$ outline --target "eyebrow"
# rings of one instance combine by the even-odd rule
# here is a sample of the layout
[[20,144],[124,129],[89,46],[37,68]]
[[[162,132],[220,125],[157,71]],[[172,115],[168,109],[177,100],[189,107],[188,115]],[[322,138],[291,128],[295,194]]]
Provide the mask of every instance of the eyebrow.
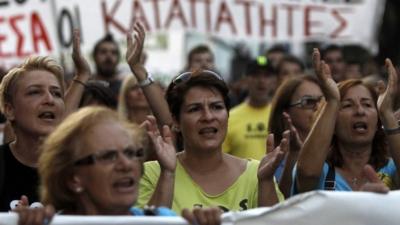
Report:
[[[361,100],[361,102],[368,101],[373,101],[371,102],[375,101],[371,98],[361,98],[360,102]],[[354,99],[348,98],[344,99],[340,102],[345,102],[346,101],[350,102],[354,102]]]

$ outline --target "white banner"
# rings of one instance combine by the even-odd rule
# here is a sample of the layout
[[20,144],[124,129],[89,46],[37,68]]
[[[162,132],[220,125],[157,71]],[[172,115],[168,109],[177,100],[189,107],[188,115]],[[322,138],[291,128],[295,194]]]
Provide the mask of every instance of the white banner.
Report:
[[[271,208],[260,208],[239,212],[233,212],[222,215],[222,225],[263,225],[267,224],[278,225],[320,225],[324,224],[335,225],[395,225],[399,224],[400,218],[398,211],[400,207],[400,191],[394,191],[387,194],[379,194],[363,192],[343,192],[315,191],[296,196]],[[160,224],[181,225],[188,224],[181,217],[154,217],[150,216],[146,217],[124,216],[66,216],[56,215],[52,221],[52,225],[114,225],[133,225],[137,224],[146,225]],[[16,213],[0,213],[0,225],[18,225],[18,219]]]
[[69,49],[72,43],[72,27],[78,27],[82,30],[83,46],[85,52],[90,52],[95,42],[109,32],[113,34],[119,40],[125,40],[125,34],[134,20],[140,20],[150,33],[162,31],[181,30],[194,31],[220,37],[224,39],[243,40],[251,40],[269,42],[300,42],[312,40],[327,41],[339,43],[357,43],[369,48],[376,45],[375,35],[385,4],[385,0],[361,0],[356,3],[342,3],[330,4],[307,0],[134,0],[92,0],[88,1],[76,0],[22,0],[18,1],[6,0],[0,0],[0,60],[3,64],[31,53],[38,54],[58,54],[58,48]]
[[0,0],[0,67],[9,67],[19,63],[27,56],[34,54],[47,55],[58,55],[58,50],[56,34],[52,13],[51,6],[48,1],[38,0],[25,0],[18,1]]

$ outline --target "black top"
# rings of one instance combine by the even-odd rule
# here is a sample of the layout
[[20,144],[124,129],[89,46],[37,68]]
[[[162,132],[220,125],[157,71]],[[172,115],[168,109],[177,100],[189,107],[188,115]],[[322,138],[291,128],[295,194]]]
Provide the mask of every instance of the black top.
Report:
[[29,203],[38,202],[38,189],[39,179],[38,174],[36,168],[29,167],[22,164],[15,158],[10,149],[9,144],[5,144],[0,146],[0,151],[3,151],[0,155],[0,174],[4,174],[0,178],[0,185],[3,184],[0,188],[0,212],[9,211],[11,201],[20,199],[21,195],[25,195],[29,198]]

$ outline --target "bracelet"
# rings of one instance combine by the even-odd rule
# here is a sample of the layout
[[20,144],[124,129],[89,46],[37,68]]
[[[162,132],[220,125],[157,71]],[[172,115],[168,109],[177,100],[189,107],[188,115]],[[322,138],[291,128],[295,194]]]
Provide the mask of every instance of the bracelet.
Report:
[[398,121],[398,125],[399,125],[397,128],[389,129],[388,129],[383,126],[382,125],[383,130],[386,135],[390,135],[399,134],[400,132],[400,125],[400,121]]
[[73,79],[73,81],[78,83],[82,85],[86,88],[87,86],[85,83],[77,79]]

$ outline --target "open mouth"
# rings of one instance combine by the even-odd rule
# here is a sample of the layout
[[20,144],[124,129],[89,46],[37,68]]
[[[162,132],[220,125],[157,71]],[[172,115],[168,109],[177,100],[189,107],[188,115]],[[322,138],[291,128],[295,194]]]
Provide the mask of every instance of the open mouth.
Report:
[[353,129],[358,132],[366,132],[368,127],[366,123],[364,122],[357,122],[353,124]]
[[218,129],[213,127],[206,127],[208,128],[204,128],[200,129],[199,134],[202,135],[213,135],[217,133],[218,131]]
[[54,113],[52,112],[42,112],[44,113],[40,113],[39,116],[40,119],[49,120],[54,120],[56,118]]
[[113,187],[120,191],[131,191],[133,189],[135,182],[133,178],[122,178],[124,179],[120,179],[113,183]]

